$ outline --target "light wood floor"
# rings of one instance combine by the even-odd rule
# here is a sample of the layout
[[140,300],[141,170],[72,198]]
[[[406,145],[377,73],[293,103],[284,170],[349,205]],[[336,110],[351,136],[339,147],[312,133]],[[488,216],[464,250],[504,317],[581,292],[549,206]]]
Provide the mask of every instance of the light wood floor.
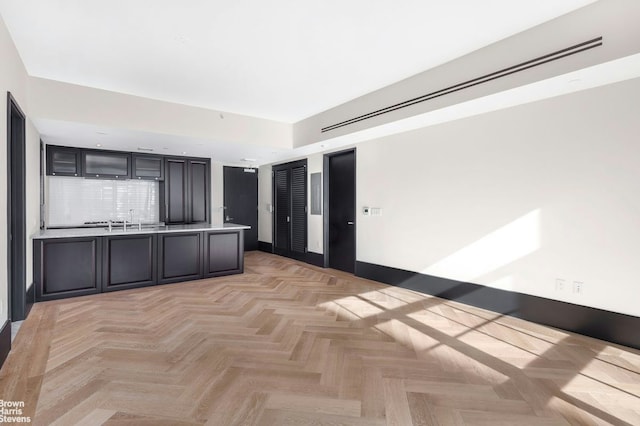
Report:
[[640,352],[454,303],[259,252],[246,254],[246,274],[37,304],[15,339],[13,350],[0,373],[0,399],[26,401],[25,414],[33,417],[35,424],[86,425],[189,425],[193,424],[316,425],[504,425],[625,424],[640,425]]

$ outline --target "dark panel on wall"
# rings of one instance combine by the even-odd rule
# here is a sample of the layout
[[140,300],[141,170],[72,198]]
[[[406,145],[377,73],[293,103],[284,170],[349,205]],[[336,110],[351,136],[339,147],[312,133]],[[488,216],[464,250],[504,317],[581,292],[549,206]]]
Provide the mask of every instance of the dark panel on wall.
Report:
[[365,278],[459,302],[511,316],[627,346],[640,350],[640,318],[632,316],[525,294],[496,289],[480,285],[441,278],[405,270],[357,261],[356,266],[356,275]]

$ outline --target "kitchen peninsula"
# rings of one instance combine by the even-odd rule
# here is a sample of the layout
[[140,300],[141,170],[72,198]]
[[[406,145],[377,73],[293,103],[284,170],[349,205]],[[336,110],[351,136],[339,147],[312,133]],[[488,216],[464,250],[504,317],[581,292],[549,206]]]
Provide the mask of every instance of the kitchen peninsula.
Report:
[[242,273],[244,252],[243,231],[251,227],[236,224],[210,225],[206,223],[156,226],[141,226],[133,225],[127,228],[80,228],[44,230],[33,236],[34,274],[36,301],[43,301],[153,285],[186,281],[225,275]]

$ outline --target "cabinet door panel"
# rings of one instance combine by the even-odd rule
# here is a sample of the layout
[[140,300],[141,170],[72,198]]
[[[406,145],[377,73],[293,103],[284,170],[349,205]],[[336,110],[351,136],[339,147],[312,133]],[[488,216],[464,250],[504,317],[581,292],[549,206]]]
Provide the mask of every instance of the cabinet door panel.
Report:
[[79,149],[73,148],[53,146],[47,146],[47,175],[60,176],[81,176],[81,152]]
[[121,178],[125,179],[130,177],[131,163],[131,155],[127,153],[105,152],[99,151],[83,151],[83,168],[85,177],[100,177]]
[[207,212],[208,196],[208,181],[207,164],[195,161],[190,161],[190,171],[191,177],[190,182],[191,186],[190,195],[190,200],[191,222],[195,223],[200,222],[207,222],[208,218]]
[[159,282],[163,283],[202,278],[202,271],[203,249],[202,232],[195,233],[163,234],[159,236]]
[[132,158],[133,164],[133,170],[132,175],[134,179],[163,180],[164,178],[164,166],[163,157],[159,156],[141,155],[133,154]]
[[156,276],[155,235],[138,235],[131,236],[106,237],[104,249],[104,268],[103,291],[107,291],[151,285],[155,284]]
[[166,219],[166,223],[184,223],[187,221],[186,210],[187,203],[186,196],[186,169],[187,165],[184,160],[175,160],[171,159],[166,161],[166,182],[165,180],[167,206]]
[[100,277],[101,267],[99,238],[77,238],[69,239],[34,240],[34,263],[37,267],[37,272],[34,276],[37,284],[36,291],[36,297],[38,301],[89,294],[98,293],[100,289]]
[[242,249],[243,241],[242,231],[226,232],[225,233],[217,232],[206,234],[206,265],[205,276],[209,277],[219,275],[225,275],[231,273],[241,273],[243,268]]

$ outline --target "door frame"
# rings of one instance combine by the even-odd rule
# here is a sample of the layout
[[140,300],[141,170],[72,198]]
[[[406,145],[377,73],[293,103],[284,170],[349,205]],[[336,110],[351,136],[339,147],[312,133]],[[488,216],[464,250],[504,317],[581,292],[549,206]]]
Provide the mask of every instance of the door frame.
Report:
[[[26,151],[26,116],[11,93],[7,91],[7,228],[8,232],[7,239],[8,319],[13,322],[25,319],[27,314],[26,287]],[[21,122],[22,131],[18,141],[14,140],[13,133],[13,120],[16,116]],[[16,182],[19,186],[16,194],[13,194],[13,187]],[[13,209],[18,208],[17,215],[13,215]]]
[[329,235],[330,193],[329,189],[330,169],[330,158],[336,156],[352,152],[354,156],[354,179],[353,183],[354,193],[353,207],[354,211],[354,272],[355,268],[357,249],[357,222],[356,217],[358,212],[356,203],[357,197],[357,149],[354,147],[325,154],[323,155],[323,177],[322,181],[323,189],[322,188],[323,196],[323,267],[329,268]]

